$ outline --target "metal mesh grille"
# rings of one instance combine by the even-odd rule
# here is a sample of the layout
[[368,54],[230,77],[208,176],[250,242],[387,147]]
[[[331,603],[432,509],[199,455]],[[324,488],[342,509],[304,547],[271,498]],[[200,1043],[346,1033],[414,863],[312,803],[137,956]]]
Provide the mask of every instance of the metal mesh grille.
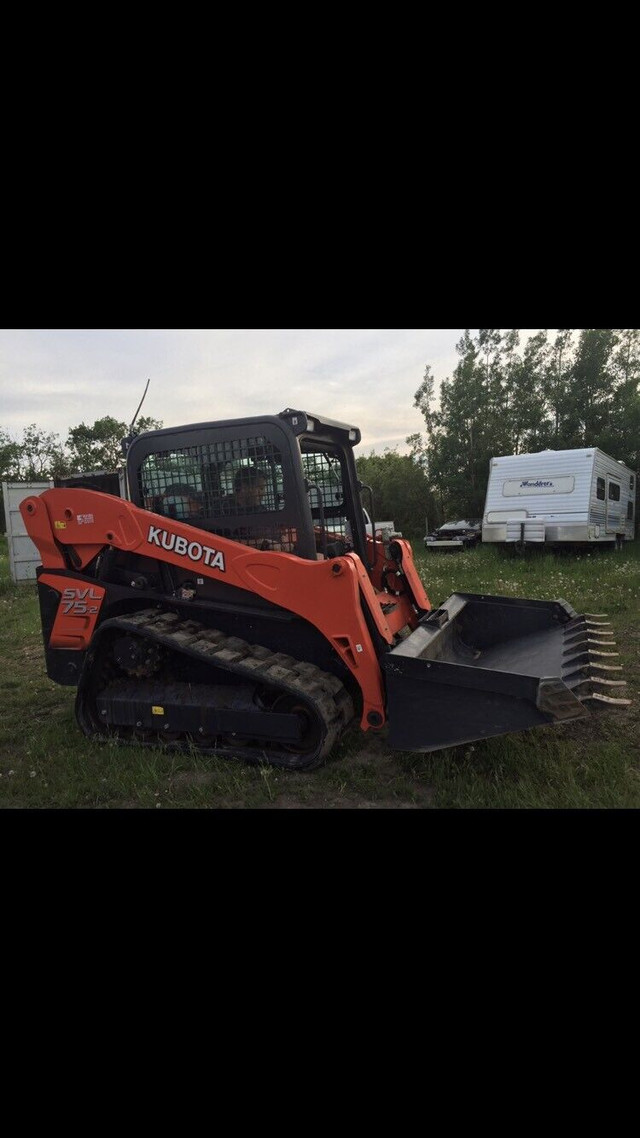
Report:
[[[299,501],[295,495],[289,503],[285,503],[285,484],[281,452],[266,436],[257,435],[209,442],[187,447],[175,447],[148,455],[141,463],[138,472],[140,499],[146,509],[166,517],[187,521],[209,531],[252,546],[298,553]],[[301,447],[303,472],[309,486],[308,498],[315,534],[315,549],[327,551],[327,543],[339,538],[352,539],[344,497],[344,479],[340,456],[315,442],[304,440]],[[306,527],[303,547],[308,557],[310,536]]]
[[321,497],[327,533],[350,537],[350,528],[346,514],[344,499],[342,468],[338,457],[325,452],[303,451],[302,460],[306,478],[311,486],[315,486],[318,490],[310,490],[309,496],[315,525],[317,526],[321,519],[320,502]]
[[283,508],[281,455],[279,451],[267,440],[261,437],[249,437],[163,451],[147,456],[139,470],[139,488],[146,508],[169,517],[185,518],[204,517],[234,517],[258,510],[276,511]]
[[283,477],[281,453],[265,436],[252,436],[157,452],[144,458],[138,473],[140,494],[146,508],[164,516],[188,521],[214,532],[241,542],[266,548],[292,549],[296,538],[293,527],[276,524],[273,516],[284,509]]

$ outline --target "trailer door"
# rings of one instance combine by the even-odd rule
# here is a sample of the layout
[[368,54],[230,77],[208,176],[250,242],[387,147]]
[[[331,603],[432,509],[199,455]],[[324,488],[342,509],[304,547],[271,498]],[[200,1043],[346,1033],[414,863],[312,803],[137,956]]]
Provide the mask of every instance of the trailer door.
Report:
[[620,479],[607,475],[607,484],[606,499],[605,528],[607,532],[620,532],[625,528],[621,516],[621,484]]

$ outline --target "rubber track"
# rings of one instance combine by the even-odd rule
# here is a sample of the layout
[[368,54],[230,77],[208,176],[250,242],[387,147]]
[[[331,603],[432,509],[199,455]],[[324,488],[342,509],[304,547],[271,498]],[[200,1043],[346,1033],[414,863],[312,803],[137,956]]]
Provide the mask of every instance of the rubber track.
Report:
[[[223,633],[190,619],[183,620],[175,613],[150,608],[128,616],[109,619],[102,627],[144,636],[174,652],[182,652],[254,683],[262,683],[303,700],[322,723],[324,734],[316,752],[293,753],[278,749],[275,742],[266,746],[240,746],[221,741],[209,746],[196,744],[199,752],[240,758],[246,761],[265,761],[281,767],[310,769],[321,764],[329,755],[355,714],[352,699],[338,678],[312,664]],[[131,744],[151,746],[164,745],[183,750],[189,749],[189,739],[165,744],[159,732],[157,742],[131,738]]]

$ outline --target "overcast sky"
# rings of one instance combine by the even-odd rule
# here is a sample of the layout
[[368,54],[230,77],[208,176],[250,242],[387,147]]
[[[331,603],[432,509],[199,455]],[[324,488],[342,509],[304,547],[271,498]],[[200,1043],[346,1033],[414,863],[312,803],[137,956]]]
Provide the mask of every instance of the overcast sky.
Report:
[[[426,364],[430,364],[437,383],[451,374],[459,358],[454,348],[464,330],[384,329],[289,329],[177,330],[163,329],[0,330],[0,427],[17,439],[29,423],[58,434],[64,443],[69,428],[110,415],[130,424],[149,377],[151,381],[141,413],[163,421],[165,427],[230,418],[277,413],[290,406],[359,426],[363,434],[358,454],[396,446],[404,453],[406,436],[424,428],[423,418],[413,406],[414,395],[422,380]],[[525,330],[520,344],[531,334]]]

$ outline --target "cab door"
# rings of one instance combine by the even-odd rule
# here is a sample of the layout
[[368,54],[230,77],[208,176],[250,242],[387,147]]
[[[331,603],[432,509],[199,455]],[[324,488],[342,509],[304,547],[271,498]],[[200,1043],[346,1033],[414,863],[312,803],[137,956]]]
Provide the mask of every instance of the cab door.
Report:
[[621,481],[617,478],[607,475],[606,482],[606,497],[605,528],[607,532],[619,532],[624,530],[624,522],[621,515]]

